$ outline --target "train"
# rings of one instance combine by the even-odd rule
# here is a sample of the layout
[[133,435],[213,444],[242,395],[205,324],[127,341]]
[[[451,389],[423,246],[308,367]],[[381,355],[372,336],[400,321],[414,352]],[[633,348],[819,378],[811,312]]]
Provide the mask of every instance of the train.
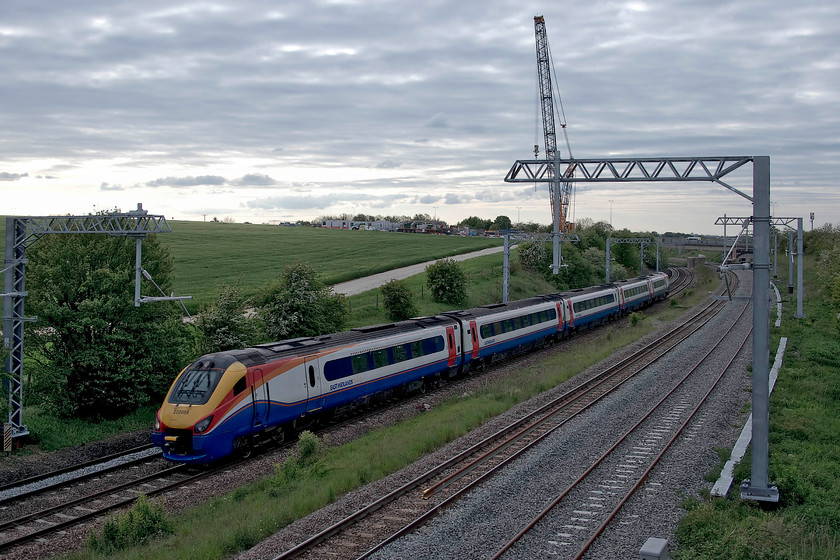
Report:
[[425,390],[458,375],[467,374],[506,357],[525,352],[601,324],[666,298],[670,291],[669,277],[662,272],[618,282],[385,324],[355,328],[348,331],[312,337],[297,338],[201,356],[177,375],[156,415],[151,439],[169,461],[195,464],[212,463],[233,454],[247,456],[256,444],[271,440],[280,441],[324,419],[341,416],[361,406],[369,406],[402,394]]

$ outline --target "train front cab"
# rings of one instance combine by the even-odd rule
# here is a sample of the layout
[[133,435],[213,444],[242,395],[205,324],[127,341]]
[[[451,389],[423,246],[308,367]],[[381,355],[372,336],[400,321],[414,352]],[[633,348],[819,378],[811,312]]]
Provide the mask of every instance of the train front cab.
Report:
[[289,375],[274,375],[275,390],[291,400],[282,407],[270,398],[269,370],[288,369],[299,370],[286,361],[264,364],[247,359],[259,355],[254,352],[233,351],[203,356],[182,371],[173,384],[156,416],[155,428],[151,435],[152,443],[162,448],[164,457],[172,461],[190,463],[206,463],[231,454],[239,443],[246,448],[252,435],[265,430],[280,413],[291,416],[301,415],[308,400],[297,394],[291,386],[298,387]]

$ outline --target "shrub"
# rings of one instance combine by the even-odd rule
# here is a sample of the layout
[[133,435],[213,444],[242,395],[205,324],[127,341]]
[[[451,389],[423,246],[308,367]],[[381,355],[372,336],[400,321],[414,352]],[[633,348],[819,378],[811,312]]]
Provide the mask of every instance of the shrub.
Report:
[[157,537],[173,534],[174,530],[172,524],[167,518],[161,505],[151,503],[145,495],[141,494],[131,509],[121,515],[108,517],[103,527],[101,538],[92,532],[88,540],[88,547],[97,552],[109,554],[115,551],[132,547]]
[[460,304],[467,300],[467,277],[461,265],[453,259],[441,259],[426,267],[427,279],[427,284],[434,300],[441,303]]
[[527,241],[519,245],[519,257],[522,267],[528,270],[543,273],[551,261],[548,249],[546,243],[541,241]]
[[419,312],[411,292],[406,283],[400,280],[394,279],[384,285],[381,289],[384,300],[384,306],[387,314],[390,319],[396,321],[404,320],[417,316]]
[[218,300],[203,308],[196,322],[196,326],[201,334],[200,353],[205,354],[246,347],[251,343],[256,331],[254,324],[255,320],[247,315],[246,305],[238,283],[234,285],[223,285]]
[[315,336],[344,330],[349,320],[349,308],[345,296],[333,292],[332,287],[325,285],[318,277],[314,268],[310,264],[298,263],[285,268],[278,283],[271,287],[263,297],[264,303],[260,313],[265,325],[266,334],[272,339],[277,340],[289,338]]

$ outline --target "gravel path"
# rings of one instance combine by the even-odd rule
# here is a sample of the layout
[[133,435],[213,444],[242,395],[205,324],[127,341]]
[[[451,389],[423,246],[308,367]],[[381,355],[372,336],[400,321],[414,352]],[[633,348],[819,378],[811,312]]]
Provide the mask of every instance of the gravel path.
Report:
[[[437,261],[428,261],[428,262],[412,265],[369,276],[346,282],[333,285],[334,292],[350,296],[359,294],[379,287],[393,279],[404,279],[424,272],[426,267]],[[504,248],[500,246],[464,254],[447,257],[457,261],[463,261],[472,258],[503,252]]]

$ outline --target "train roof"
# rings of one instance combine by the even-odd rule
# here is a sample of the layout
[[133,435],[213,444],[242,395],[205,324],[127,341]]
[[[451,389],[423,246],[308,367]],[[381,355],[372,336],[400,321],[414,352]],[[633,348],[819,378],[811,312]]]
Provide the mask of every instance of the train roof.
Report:
[[548,294],[504,303],[491,304],[479,307],[463,310],[446,312],[445,315],[462,319],[470,317],[479,317],[508,310],[513,310],[532,306],[545,303],[551,303],[557,301],[558,299],[556,294]]
[[303,337],[278,341],[259,345],[250,348],[228,351],[231,355],[246,366],[258,365],[281,357],[298,355],[361,341],[377,336],[389,336],[414,332],[421,332],[425,329],[453,324],[456,320],[445,316],[432,316],[415,318],[399,322],[359,327],[346,331],[311,337]]

